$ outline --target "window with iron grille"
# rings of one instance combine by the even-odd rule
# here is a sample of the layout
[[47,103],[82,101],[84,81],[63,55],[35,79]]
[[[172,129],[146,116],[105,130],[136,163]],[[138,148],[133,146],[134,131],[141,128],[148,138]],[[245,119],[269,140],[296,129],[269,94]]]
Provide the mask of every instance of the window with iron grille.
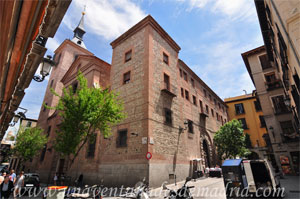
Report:
[[167,54],[163,53],[163,61],[167,64],[169,64],[169,56]]
[[188,132],[190,133],[194,133],[193,125],[193,121],[189,120],[188,121]]
[[87,157],[89,158],[93,158],[95,154],[96,144],[97,135],[96,133],[94,138],[93,136],[93,138],[89,140],[88,144],[87,153]]
[[288,137],[293,134],[295,133],[295,129],[294,129],[292,121],[282,121],[284,122],[280,122],[280,125],[282,130],[282,134],[287,137]]
[[193,96],[193,104],[197,106],[196,96]]
[[48,126],[47,133],[47,135],[45,136],[49,137],[51,132],[51,126]]
[[185,91],[185,97],[188,101],[189,99],[189,93],[186,89]]
[[262,110],[261,105],[259,100],[257,99],[258,100],[254,101],[254,103],[256,111],[261,111]]
[[287,107],[284,102],[284,97],[285,96],[282,95],[278,96],[272,97],[272,101],[274,109],[276,114],[285,113],[289,112],[288,108]]
[[131,60],[132,54],[132,50],[129,50],[129,51],[125,53],[125,62],[127,62]]
[[187,77],[187,73],[183,71],[183,76],[185,81],[188,81]]
[[26,125],[26,127],[31,127],[32,123],[31,121],[28,121]]
[[170,79],[168,75],[164,74],[164,89],[166,89],[170,91]]
[[259,61],[260,59],[261,65],[263,70],[269,68],[271,68],[272,67],[268,59],[267,54],[265,54],[260,56],[259,57]]
[[165,113],[165,123],[169,125],[172,125],[172,111],[170,109],[166,108],[164,109]]
[[76,81],[72,83],[72,87],[73,93],[76,93],[78,86],[78,82]]
[[123,84],[128,84],[130,81],[130,71],[129,71],[125,73],[124,72],[123,79]]
[[195,84],[194,79],[191,78],[191,83],[192,87],[195,87]]
[[203,110],[203,104],[201,100],[199,100],[200,107],[201,113],[205,112]]
[[118,131],[118,136],[116,142],[117,140],[117,147],[127,147],[127,129],[122,130]]
[[235,110],[236,114],[244,114],[245,112],[244,108],[243,103],[239,103],[241,104],[235,104]]
[[259,116],[260,122],[260,127],[266,127],[266,122],[265,124],[264,116],[260,115],[262,116]]
[[245,118],[239,118],[241,119],[237,119],[242,123],[242,128],[244,129],[248,129],[247,125],[246,120]]

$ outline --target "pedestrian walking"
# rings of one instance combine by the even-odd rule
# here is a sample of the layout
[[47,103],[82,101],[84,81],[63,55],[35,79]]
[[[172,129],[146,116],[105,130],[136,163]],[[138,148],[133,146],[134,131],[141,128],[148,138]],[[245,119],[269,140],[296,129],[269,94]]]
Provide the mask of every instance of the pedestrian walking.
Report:
[[10,173],[9,179],[10,177],[10,179],[13,183],[14,185],[16,181],[16,175],[14,170],[12,169]]
[[1,195],[1,199],[4,198],[4,199],[8,199],[10,196],[14,187],[13,183],[9,178],[9,176],[5,176],[5,178],[3,182],[0,186]]
[[14,194],[14,198],[16,198],[20,193],[20,189],[21,191],[22,187],[24,187],[24,177],[25,179],[24,175],[24,171],[22,171],[19,176],[17,180],[16,179]]
[[5,176],[6,176],[6,172],[3,172],[1,176],[0,177],[0,186],[4,180]]
[[83,186],[83,174],[80,174],[79,178],[78,176],[78,186],[81,187]]
[[64,184],[65,178],[65,174],[63,172],[60,177],[60,178],[61,183],[60,181],[62,187]]
[[53,181],[54,179],[54,185],[56,186],[57,185],[58,177],[58,173],[55,173],[54,177]]

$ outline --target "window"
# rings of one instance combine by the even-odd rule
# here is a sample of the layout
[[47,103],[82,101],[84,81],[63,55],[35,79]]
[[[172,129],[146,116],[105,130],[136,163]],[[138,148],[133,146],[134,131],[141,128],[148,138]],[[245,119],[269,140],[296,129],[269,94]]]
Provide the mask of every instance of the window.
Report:
[[261,126],[260,124],[260,127],[266,127],[266,122],[265,124],[264,116],[260,115],[262,116],[259,116]]
[[259,100],[257,99],[258,100],[254,101],[254,104],[256,111],[261,111],[262,110],[261,105]]
[[236,114],[244,114],[245,112],[244,108],[243,103],[239,103],[241,104],[235,104],[235,110]]
[[167,54],[163,53],[163,61],[167,64],[169,64],[169,56]]
[[125,62],[127,62],[131,60],[132,54],[132,50],[129,50],[129,51],[125,53]]
[[47,149],[47,144],[45,144],[43,148],[41,153],[40,160],[42,162],[44,160]]
[[247,125],[246,120],[245,118],[239,118],[241,119],[237,119],[242,123],[242,128],[244,129],[248,129]]
[[277,79],[275,75],[275,73],[269,73],[264,75],[267,83],[272,83],[276,81]]
[[183,76],[185,81],[188,81],[187,77],[187,73],[183,71]]
[[195,87],[194,79],[191,78],[191,83],[192,87]]
[[50,84],[50,88],[52,88],[54,80],[55,79],[52,79]]
[[184,99],[184,90],[185,89],[181,88],[181,95]]
[[210,94],[209,95],[209,100],[212,101],[212,98]]
[[206,107],[206,113],[209,114],[209,108],[207,104]]
[[193,128],[193,121],[189,120],[188,121],[188,132],[190,133],[194,133]]
[[285,122],[280,122],[280,125],[282,130],[282,134],[285,136],[287,136],[293,134],[295,131],[293,126],[292,121],[283,121]]
[[283,95],[278,96],[272,97],[272,101],[274,109],[276,114],[285,113],[289,112],[289,111],[284,102],[284,98]]
[[166,108],[164,109],[165,111],[165,123],[169,125],[172,125],[172,111],[170,109]]
[[47,135],[45,136],[49,137],[51,132],[51,126],[48,126],[47,133]]
[[72,86],[73,93],[76,93],[78,86],[78,82],[77,81],[73,83]]
[[186,89],[185,91],[185,97],[188,101],[189,99],[189,93]]
[[87,158],[93,158],[95,154],[96,144],[97,135],[96,133],[94,138],[89,140],[88,144],[87,153]]
[[168,75],[164,74],[164,89],[170,90],[170,79]]
[[222,126],[224,124],[223,121],[223,117],[221,115],[220,119],[222,123]]
[[125,73],[124,72],[123,79],[123,84],[128,84],[130,81],[130,71],[129,71]]
[[197,97],[193,96],[193,104],[197,106],[197,103],[196,98]]
[[259,57],[259,61],[260,59],[261,65],[263,70],[269,68],[271,68],[272,67],[268,59],[267,54],[265,54],[260,56]]
[[221,104],[219,102],[218,105],[219,109],[221,109]]
[[117,147],[127,147],[127,129],[123,130],[118,131],[117,143]]
[[214,99],[214,104],[217,105],[216,99]]
[[219,120],[219,115],[216,111],[216,116],[218,122]]
[[43,112],[47,111],[46,110],[46,106],[49,104],[47,103],[45,103],[43,107]]
[[199,100],[200,107],[201,113],[205,112],[203,110],[203,104],[201,100]]
[[204,92],[204,96],[207,97],[207,93],[205,89],[202,91]]
[[32,123],[31,121],[28,121],[26,125],[26,127],[31,127]]
[[215,110],[211,109],[211,114],[213,118],[214,116],[214,111]]
[[182,71],[183,70],[179,69],[180,77],[182,77]]

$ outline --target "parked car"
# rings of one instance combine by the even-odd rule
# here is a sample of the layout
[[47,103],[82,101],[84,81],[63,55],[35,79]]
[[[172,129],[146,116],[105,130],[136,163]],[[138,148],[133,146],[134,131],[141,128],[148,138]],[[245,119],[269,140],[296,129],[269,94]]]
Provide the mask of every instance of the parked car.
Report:
[[2,174],[5,170],[5,173],[8,169],[8,165],[1,165],[0,167],[0,171]]
[[24,183],[24,190],[22,190],[22,194],[26,194],[27,193],[33,195],[34,193],[38,193],[39,192],[40,184],[39,175],[35,173],[27,173],[23,175],[25,176]]

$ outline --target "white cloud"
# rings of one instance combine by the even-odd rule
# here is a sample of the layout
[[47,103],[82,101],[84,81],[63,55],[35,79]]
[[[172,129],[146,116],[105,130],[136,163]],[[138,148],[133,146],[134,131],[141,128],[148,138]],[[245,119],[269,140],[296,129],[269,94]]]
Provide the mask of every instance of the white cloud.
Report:
[[52,54],[53,54],[55,50],[59,47],[60,43],[60,42],[53,38],[50,38],[47,40],[46,47],[51,53]]
[[253,1],[245,0],[177,0],[177,2],[183,3],[187,3],[188,7],[187,11],[191,11],[193,9],[206,9],[216,14],[218,13],[230,18],[233,20],[244,20],[244,19],[252,21],[255,16],[256,11],[255,10],[254,2]]
[[108,40],[115,39],[127,30],[146,16],[143,10],[137,5],[130,0],[92,0],[88,1],[74,0],[70,9],[69,13],[64,18],[63,22],[69,29],[73,30],[76,26],[80,20],[81,12],[86,4],[85,27],[86,31],[97,35],[103,37]]

